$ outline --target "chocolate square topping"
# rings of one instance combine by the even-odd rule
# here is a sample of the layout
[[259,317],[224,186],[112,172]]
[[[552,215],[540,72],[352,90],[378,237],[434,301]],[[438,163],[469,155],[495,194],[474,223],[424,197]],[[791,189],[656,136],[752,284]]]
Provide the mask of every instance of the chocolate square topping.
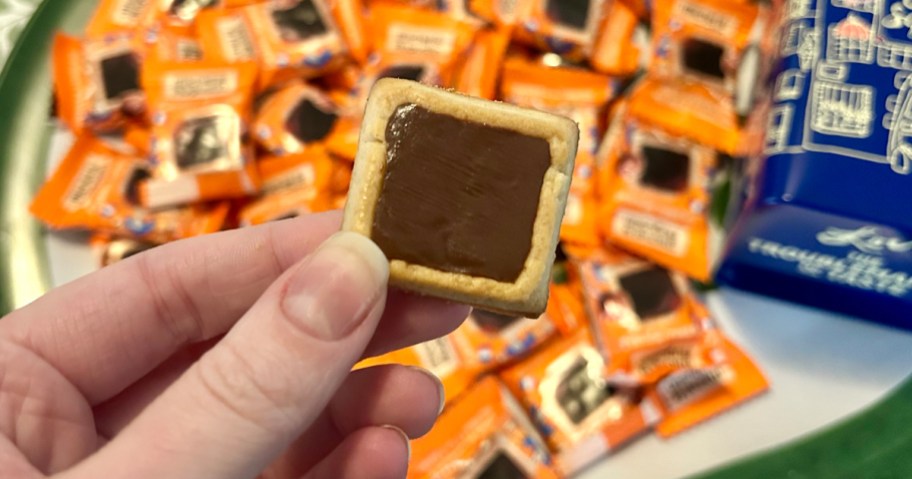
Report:
[[383,183],[375,212],[371,236],[389,258],[446,272],[486,278],[504,282],[515,282],[523,271],[532,246],[533,229],[537,215],[544,177],[552,162],[549,142],[542,138],[530,136],[511,130],[460,119],[412,104],[398,106],[389,120],[386,131],[387,160]]

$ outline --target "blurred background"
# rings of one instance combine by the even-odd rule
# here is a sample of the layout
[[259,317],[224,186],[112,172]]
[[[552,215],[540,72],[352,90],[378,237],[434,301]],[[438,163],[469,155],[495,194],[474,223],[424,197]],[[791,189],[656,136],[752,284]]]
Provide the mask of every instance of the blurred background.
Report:
[[902,452],[910,441],[903,427],[912,387],[901,385],[912,368],[912,336],[908,335],[912,260],[910,111],[911,7],[887,0],[46,0],[0,0],[0,112],[0,217],[3,276],[1,312],[26,304],[50,288],[169,241],[344,208],[364,107],[372,85],[380,78],[401,78],[566,116],[580,124],[581,140],[552,277],[548,310],[541,318],[520,318],[476,310],[460,329],[444,338],[363,362],[359,367],[395,362],[425,367],[440,377],[446,386],[447,406],[435,430],[414,443],[410,477],[473,479],[579,477],[906,477],[912,465]]

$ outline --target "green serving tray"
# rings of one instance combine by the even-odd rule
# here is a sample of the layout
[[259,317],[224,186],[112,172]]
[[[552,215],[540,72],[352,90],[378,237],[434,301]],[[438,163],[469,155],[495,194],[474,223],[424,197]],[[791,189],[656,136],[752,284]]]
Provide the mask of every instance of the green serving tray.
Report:
[[[47,117],[51,106],[50,49],[54,32],[58,30],[78,32],[94,8],[97,0],[45,0],[39,7],[17,42],[0,77],[0,313],[5,313],[40,296],[51,284],[42,227],[29,216],[27,206],[44,176],[49,137],[53,128]],[[874,407],[825,430],[730,466],[707,473],[706,478],[768,479],[777,478],[799,479],[824,478],[912,478],[912,379],[907,382]]]

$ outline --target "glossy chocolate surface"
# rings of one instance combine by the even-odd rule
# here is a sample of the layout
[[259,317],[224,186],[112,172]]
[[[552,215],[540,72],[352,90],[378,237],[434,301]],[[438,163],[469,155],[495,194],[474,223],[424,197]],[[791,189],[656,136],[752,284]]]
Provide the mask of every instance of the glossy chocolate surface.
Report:
[[384,179],[374,218],[372,237],[391,260],[399,260],[441,271],[491,279],[503,282],[515,282],[523,270],[532,246],[532,238],[544,177],[551,164],[550,145],[545,139],[526,135],[511,130],[458,119],[452,116],[433,112],[420,106],[409,104],[400,106],[389,120],[386,131],[387,161]]

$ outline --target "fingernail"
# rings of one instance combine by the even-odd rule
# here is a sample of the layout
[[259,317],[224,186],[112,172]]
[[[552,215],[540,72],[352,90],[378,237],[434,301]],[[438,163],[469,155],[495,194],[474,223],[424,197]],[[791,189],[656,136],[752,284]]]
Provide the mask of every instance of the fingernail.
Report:
[[439,417],[445,407],[446,397],[445,387],[439,377],[426,369],[414,366],[406,366],[409,368],[421,373],[431,379],[437,387],[439,403],[437,411],[437,416]]
[[314,253],[300,264],[289,279],[281,304],[283,311],[290,320],[296,321],[315,337],[329,341],[345,338],[360,326],[385,295],[389,273],[388,262],[380,249],[369,238],[353,233],[344,232],[335,235],[322,244]]
[[464,320],[468,318],[471,314],[474,309],[466,305],[454,303],[447,302],[442,310],[440,314],[442,315],[446,315],[447,319],[451,317]]
[[401,436],[404,441],[407,448],[407,455],[408,461],[410,464],[411,456],[412,452],[410,439],[406,433],[401,429],[395,426],[389,425],[384,425],[383,428],[397,432]]

